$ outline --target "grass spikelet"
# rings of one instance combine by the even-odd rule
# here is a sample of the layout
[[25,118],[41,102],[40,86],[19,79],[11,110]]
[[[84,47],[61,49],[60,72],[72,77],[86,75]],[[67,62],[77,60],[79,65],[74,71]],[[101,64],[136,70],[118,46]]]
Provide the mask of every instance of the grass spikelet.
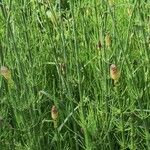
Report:
[[56,107],[56,106],[53,105],[51,111],[51,116],[53,120],[54,124],[54,128],[57,128],[57,124],[58,116],[58,111]]
[[112,42],[110,34],[106,34],[105,39],[105,41],[106,47],[110,47],[111,45],[111,40]]
[[7,67],[3,66],[2,66],[0,70],[0,74],[7,80],[10,80],[11,78],[11,72]]
[[14,88],[14,82],[11,75],[11,71],[7,68],[8,67],[2,66],[0,70],[0,74],[6,79],[8,83],[8,87],[10,88]]
[[116,84],[118,81],[120,77],[120,72],[118,68],[115,64],[112,64],[110,67],[110,77],[114,80],[114,84]]

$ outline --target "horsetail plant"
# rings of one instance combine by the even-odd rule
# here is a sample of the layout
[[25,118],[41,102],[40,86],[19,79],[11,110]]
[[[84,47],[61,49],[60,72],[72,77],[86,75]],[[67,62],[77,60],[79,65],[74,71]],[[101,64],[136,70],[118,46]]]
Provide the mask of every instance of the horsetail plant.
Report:
[[116,84],[118,81],[120,77],[120,72],[118,68],[115,64],[112,64],[110,67],[110,77],[114,80],[114,84]]
[[0,74],[6,79],[8,83],[8,87],[12,89],[13,87],[14,89],[14,82],[11,75],[11,71],[7,68],[8,67],[2,66],[0,70]]
[[58,111],[55,105],[53,105],[51,111],[51,116],[53,120],[54,126],[54,128],[57,128],[58,115]]

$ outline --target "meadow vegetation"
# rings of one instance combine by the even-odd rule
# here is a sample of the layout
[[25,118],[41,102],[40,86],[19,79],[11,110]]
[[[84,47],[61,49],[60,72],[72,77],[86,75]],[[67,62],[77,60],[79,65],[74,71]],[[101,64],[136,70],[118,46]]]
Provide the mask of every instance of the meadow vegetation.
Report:
[[85,150],[150,150],[150,0],[44,0],[0,0],[0,7],[0,92],[0,150]]

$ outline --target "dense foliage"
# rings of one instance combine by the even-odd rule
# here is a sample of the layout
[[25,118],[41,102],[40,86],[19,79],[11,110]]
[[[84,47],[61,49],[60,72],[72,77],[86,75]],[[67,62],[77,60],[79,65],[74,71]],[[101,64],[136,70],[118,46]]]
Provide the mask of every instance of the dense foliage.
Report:
[[[82,149],[91,150],[117,150],[121,149],[134,150],[145,150],[150,148],[150,44],[150,1],[146,0],[52,0],[0,0],[0,60],[1,72],[0,79],[0,150],[8,150],[6,149],[15,150],[78,150]],[[115,70],[111,71],[110,64]],[[113,74],[117,72],[117,76]]]

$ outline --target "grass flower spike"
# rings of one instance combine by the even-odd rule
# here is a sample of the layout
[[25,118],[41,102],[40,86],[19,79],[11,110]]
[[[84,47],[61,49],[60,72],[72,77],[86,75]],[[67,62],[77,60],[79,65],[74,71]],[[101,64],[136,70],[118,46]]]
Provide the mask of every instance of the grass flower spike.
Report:
[[111,37],[108,33],[107,35],[106,33],[105,40],[106,47],[110,47],[111,45]]
[[7,80],[8,84],[9,87],[12,88],[14,87],[14,82],[11,75],[11,71],[7,68],[8,67],[2,66],[0,70],[0,74]]
[[53,120],[54,124],[54,128],[57,128],[57,123],[58,115],[58,111],[56,107],[57,106],[52,106],[51,112],[51,116]]
[[3,66],[2,66],[0,70],[0,74],[5,78],[7,79],[5,80],[10,80],[11,78],[11,73],[9,69],[7,67]]
[[114,84],[117,83],[120,77],[120,72],[118,68],[115,64],[112,64],[110,67],[110,77],[114,80]]

